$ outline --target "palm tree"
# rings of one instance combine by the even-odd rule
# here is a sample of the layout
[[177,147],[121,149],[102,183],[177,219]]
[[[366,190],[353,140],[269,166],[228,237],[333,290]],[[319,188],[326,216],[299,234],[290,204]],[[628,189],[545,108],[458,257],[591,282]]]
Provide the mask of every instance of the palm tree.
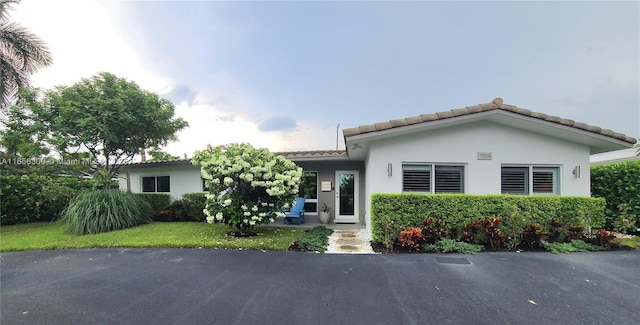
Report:
[[12,5],[19,3],[20,0],[0,0],[0,112],[5,111],[8,106],[15,97],[19,88],[29,86],[29,77],[39,69],[52,63],[51,55],[47,47],[41,39],[27,29],[15,23],[8,21],[8,15]]

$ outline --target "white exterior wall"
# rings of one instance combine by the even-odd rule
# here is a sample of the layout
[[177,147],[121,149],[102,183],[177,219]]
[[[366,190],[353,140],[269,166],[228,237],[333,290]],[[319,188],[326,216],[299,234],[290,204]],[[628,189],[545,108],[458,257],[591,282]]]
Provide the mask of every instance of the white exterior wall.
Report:
[[202,192],[202,182],[200,174],[200,167],[186,164],[184,165],[151,167],[145,166],[141,168],[132,167],[128,168],[123,168],[120,172],[120,176],[119,185],[120,189],[126,191],[127,187],[126,173],[129,171],[130,178],[131,192],[136,193],[142,193],[142,177],[149,176],[170,176],[170,192],[164,194],[170,194],[172,201],[181,198],[182,195],[187,193]]
[[[367,190],[367,211],[370,211],[370,195],[376,193],[402,193],[402,163],[412,163],[460,164],[465,166],[465,193],[474,194],[501,194],[500,176],[502,164],[549,166],[559,166],[560,196],[590,196],[589,150],[587,146],[490,122],[474,123],[379,140],[371,142],[368,156],[365,164],[367,172],[366,186]],[[490,152],[493,160],[477,160],[477,152]],[[581,166],[581,177],[576,179],[572,173],[575,166]],[[390,178],[387,174],[387,163],[392,163],[394,173]]]

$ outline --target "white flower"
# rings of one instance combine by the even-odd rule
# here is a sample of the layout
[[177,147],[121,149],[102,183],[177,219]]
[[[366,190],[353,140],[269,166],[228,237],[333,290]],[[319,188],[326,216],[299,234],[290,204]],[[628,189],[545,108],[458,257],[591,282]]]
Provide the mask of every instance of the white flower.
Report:
[[258,211],[258,207],[257,206],[253,206],[251,209],[251,211],[255,211],[254,212]]
[[223,214],[220,212],[218,212],[215,217],[217,219],[215,220],[221,221],[223,218]]
[[229,177],[225,177],[224,180],[224,184],[225,186],[229,186],[233,183],[233,179]]
[[253,226],[257,223],[256,222],[252,220],[252,221],[249,222],[250,225]]
[[248,210],[248,207],[246,205],[242,205],[241,207],[243,211],[244,209],[244,211]]
[[232,202],[232,200],[231,199],[227,199],[223,202],[223,206],[226,207],[228,207]]
[[245,216],[250,216],[251,214],[251,212],[247,211],[246,211],[242,214]]
[[269,218],[269,222],[272,223],[275,221],[273,218]]
[[211,224],[214,223],[214,217],[210,216],[209,215],[206,219],[207,223]]

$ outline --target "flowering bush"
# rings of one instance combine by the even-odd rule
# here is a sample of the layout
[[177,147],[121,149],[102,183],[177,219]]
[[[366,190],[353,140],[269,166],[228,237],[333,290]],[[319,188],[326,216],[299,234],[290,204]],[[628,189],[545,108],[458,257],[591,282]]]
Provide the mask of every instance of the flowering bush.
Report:
[[193,159],[193,165],[201,165],[201,174],[209,191],[206,195],[206,206],[204,212],[208,223],[221,222],[245,232],[257,225],[274,222],[274,217],[281,217],[285,215],[281,212],[284,208],[288,208],[295,202],[302,173],[302,169],[282,156],[276,155],[265,149],[257,149],[249,144],[231,144],[215,147],[210,147],[206,150],[196,152]]

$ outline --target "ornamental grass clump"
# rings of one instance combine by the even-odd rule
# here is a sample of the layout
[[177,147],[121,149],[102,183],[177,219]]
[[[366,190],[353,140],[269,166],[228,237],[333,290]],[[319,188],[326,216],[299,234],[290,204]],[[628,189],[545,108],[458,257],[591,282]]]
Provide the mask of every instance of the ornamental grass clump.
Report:
[[109,189],[107,190],[95,190],[86,192],[82,192],[70,201],[66,209],[63,211],[61,221],[65,224],[67,233],[78,235],[93,234],[128,228],[151,222],[152,210],[149,204],[138,197],[130,193],[126,193],[116,189]]
[[257,149],[248,144],[244,143],[210,147],[206,150],[196,152],[192,164],[201,166],[201,176],[205,181],[205,185],[209,190],[206,196],[206,205],[204,211],[207,223],[224,223],[239,230],[240,235],[251,234],[254,226],[275,222],[274,217],[284,217],[283,209],[289,208],[293,205],[298,194],[303,169],[291,161],[282,156],[273,154],[266,149]]

